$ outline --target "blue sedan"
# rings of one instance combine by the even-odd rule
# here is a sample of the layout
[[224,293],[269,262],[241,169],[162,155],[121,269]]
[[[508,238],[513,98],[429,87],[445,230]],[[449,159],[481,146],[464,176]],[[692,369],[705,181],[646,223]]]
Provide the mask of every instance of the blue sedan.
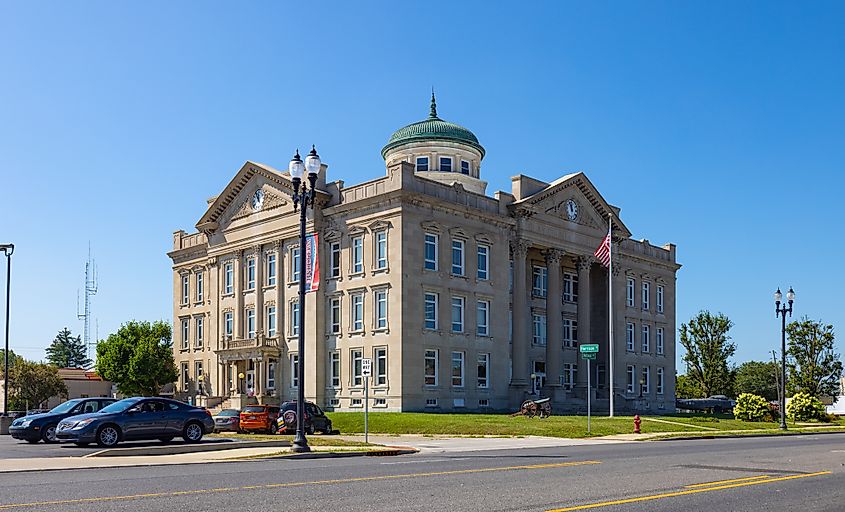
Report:
[[174,400],[163,398],[134,397],[121,400],[105,407],[96,413],[71,416],[61,421],[56,430],[56,440],[63,442],[72,442],[82,446],[94,442],[103,447],[113,447],[122,441],[157,439],[166,443],[180,435],[187,442],[199,442],[204,435],[213,431],[214,423],[209,411]]

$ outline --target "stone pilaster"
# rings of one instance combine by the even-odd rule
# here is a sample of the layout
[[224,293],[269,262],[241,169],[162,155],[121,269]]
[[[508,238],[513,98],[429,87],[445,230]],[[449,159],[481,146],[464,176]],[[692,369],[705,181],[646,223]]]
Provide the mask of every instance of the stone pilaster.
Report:
[[243,258],[243,250],[236,250],[235,257],[233,275],[235,283],[235,293],[236,305],[234,313],[235,325],[235,330],[233,334],[233,339],[242,339],[245,337],[244,324],[244,318],[245,314],[244,307],[244,296],[243,283],[244,279]]
[[529,331],[527,293],[527,255],[529,244],[524,240],[516,240],[511,243],[513,258],[513,315],[512,328],[513,332],[512,349],[512,386],[528,386],[528,358],[529,340],[532,335]]
[[254,252],[256,273],[255,280],[255,302],[256,332],[266,332],[264,305],[264,297],[263,290],[265,278],[264,277],[264,270],[265,260],[263,251],[261,245],[256,245],[253,249]]
[[557,249],[550,249],[545,254],[546,258],[548,277],[548,285],[546,303],[547,331],[546,358],[546,380],[547,386],[554,388],[560,387],[560,383],[562,351],[562,284],[561,261],[565,251]]
[[[577,317],[578,327],[578,345],[594,343],[591,332],[591,294],[590,275],[593,259],[587,256],[581,256],[576,259],[578,282]],[[578,360],[577,386],[581,389],[586,389],[587,383],[587,362],[581,358],[579,353]],[[592,386],[596,386],[595,379],[591,379]]]

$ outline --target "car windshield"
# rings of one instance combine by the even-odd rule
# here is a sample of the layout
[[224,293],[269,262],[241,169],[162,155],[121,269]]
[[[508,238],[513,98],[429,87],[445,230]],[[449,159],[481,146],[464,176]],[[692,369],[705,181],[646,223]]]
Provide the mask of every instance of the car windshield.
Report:
[[217,415],[220,416],[238,416],[240,411],[235,409],[224,409]]
[[265,412],[265,408],[262,406],[247,406],[244,410],[243,412],[252,413],[261,413]]
[[69,400],[57,406],[50,410],[50,413],[63,413],[68,412],[81,401],[79,400]]
[[128,398],[113,403],[99,410],[100,413],[113,413],[122,412],[129,408],[140,400],[136,398]]

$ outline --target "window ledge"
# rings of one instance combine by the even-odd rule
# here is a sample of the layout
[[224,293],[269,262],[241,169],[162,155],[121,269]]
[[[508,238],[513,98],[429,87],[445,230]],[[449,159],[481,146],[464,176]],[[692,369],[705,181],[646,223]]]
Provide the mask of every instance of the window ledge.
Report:
[[381,268],[374,268],[370,271],[372,275],[385,274],[389,273],[390,270],[389,267],[385,267]]
[[350,331],[349,333],[350,339],[351,337],[360,336],[366,336],[366,331],[362,330],[358,330],[360,331]]
[[221,294],[221,298],[233,297],[234,296],[234,292],[228,292],[230,293],[225,293]]
[[276,285],[274,284],[270,285],[264,285],[262,288],[264,291],[276,288]]
[[350,279],[357,278],[361,278],[365,277],[365,272],[363,271],[359,271],[361,272],[351,272],[349,273],[349,277]]
[[390,329],[388,328],[378,328],[380,329],[375,329],[371,331],[372,336],[373,335],[378,334],[384,334],[386,335],[390,333]]

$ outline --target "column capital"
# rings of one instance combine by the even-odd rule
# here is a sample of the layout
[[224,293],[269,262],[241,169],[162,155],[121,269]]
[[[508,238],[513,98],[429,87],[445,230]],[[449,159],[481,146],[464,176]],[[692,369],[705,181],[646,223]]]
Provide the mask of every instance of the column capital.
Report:
[[566,252],[564,250],[556,248],[552,248],[544,251],[546,262],[550,265],[560,265],[561,259],[565,256]]
[[283,245],[283,240],[281,239],[277,239],[272,242],[273,249],[278,252],[280,252],[280,250]]
[[514,257],[518,257],[523,258],[527,256],[527,252],[531,244],[527,240],[521,239],[517,239],[515,240],[511,240],[510,243],[511,250],[513,253]]
[[238,259],[242,258],[244,254],[244,250],[241,248],[234,250],[235,255]]
[[575,259],[577,268],[579,272],[589,272],[592,264],[594,262],[594,258],[591,256],[579,256]]

